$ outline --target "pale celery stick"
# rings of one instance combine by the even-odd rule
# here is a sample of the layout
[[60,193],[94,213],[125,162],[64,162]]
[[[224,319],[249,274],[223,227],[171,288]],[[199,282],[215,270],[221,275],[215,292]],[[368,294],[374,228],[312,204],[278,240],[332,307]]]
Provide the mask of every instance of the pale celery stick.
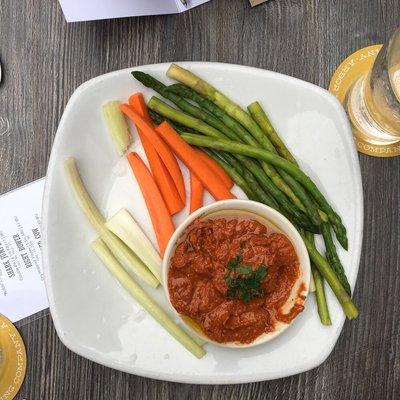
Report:
[[102,109],[103,113],[108,129],[110,135],[112,139],[116,149],[120,155],[123,155],[130,145],[132,141],[132,136],[129,130],[127,122],[124,115],[119,107],[120,103],[117,101],[109,101],[103,105]]
[[161,267],[162,261],[160,256],[148,238],[131,215],[126,209],[121,209],[105,223],[106,227],[123,241],[143,262],[159,280],[161,282],[162,278]]
[[309,291],[311,292],[315,292],[316,290],[315,283],[312,273],[310,276],[310,282]]
[[169,316],[141,287],[124,269],[113,255],[106,245],[101,239],[96,239],[92,244],[92,248],[98,257],[112,274],[119,282],[154,319],[163,327],[178,341],[189,351],[198,358],[202,358],[205,354],[205,350],[179,326],[172,320]]
[[77,169],[75,159],[71,157],[65,159],[64,164],[71,188],[78,204],[94,228],[107,245],[112,251],[119,261],[128,271],[136,274],[148,284],[153,287],[157,287],[159,283],[158,279],[154,276],[146,266],[120,239],[113,233],[106,228],[104,219],[86,190],[82,180]]

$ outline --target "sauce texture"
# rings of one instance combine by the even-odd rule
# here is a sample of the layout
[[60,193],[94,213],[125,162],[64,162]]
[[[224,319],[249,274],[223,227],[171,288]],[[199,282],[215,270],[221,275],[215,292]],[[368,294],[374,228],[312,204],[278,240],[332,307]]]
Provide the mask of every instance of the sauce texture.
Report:
[[[189,317],[198,324],[207,337],[217,342],[224,343],[230,342],[251,343],[263,333],[273,332],[279,322],[288,323],[302,310],[305,297],[300,294],[304,289],[304,284],[300,285],[292,308],[283,312],[282,308],[289,298],[300,273],[298,257],[290,240],[283,234],[275,232],[260,222],[250,218],[215,218],[195,220],[183,234],[171,259],[168,277],[168,288],[172,305],[181,314]],[[228,286],[225,280],[228,272],[227,264],[240,253],[243,263],[255,270],[260,265],[265,265],[267,273],[261,282],[262,292],[248,301],[227,297]]]

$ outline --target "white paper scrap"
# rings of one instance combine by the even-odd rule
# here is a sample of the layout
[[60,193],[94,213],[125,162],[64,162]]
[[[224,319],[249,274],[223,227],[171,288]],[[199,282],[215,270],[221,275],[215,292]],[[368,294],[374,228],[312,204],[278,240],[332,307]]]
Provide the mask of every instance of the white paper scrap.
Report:
[[10,192],[0,196],[0,312],[13,322],[18,321],[48,307],[41,260],[41,240],[40,221],[45,179],[43,178]]
[[67,22],[73,22],[114,18],[149,15],[173,14],[182,12],[207,2],[211,0],[187,0],[187,6],[185,7],[180,0],[83,0],[59,0]]

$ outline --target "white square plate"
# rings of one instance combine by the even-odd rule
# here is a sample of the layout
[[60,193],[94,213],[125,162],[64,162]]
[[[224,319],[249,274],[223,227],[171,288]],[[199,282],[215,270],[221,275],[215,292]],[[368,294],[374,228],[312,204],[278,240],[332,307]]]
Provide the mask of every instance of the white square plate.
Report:
[[[76,157],[80,171],[90,193],[107,216],[123,207],[127,207],[154,241],[154,237],[144,201],[124,159],[119,159],[108,136],[101,112],[102,103],[111,99],[126,101],[129,95],[136,91],[142,91],[147,99],[154,93],[133,79],[128,69],[111,73],[91,80],[79,87],[70,99],[59,126],[49,164],[43,208],[43,258],[46,284],[52,317],[60,339],[71,350],[100,364],[131,373],[158,379],[181,382],[211,384],[243,383],[278,378],[302,372],[320,365],[331,352],[343,326],[344,316],[332,293],[328,289],[328,299],[333,326],[323,327],[318,318],[314,296],[310,294],[304,311],[289,329],[276,339],[263,345],[246,349],[229,349],[206,345],[207,355],[201,360],[196,359],[162,329],[117,283],[91,252],[89,244],[96,236],[73,199],[63,172],[63,160],[67,155]],[[325,90],[300,80],[272,72],[248,67],[214,63],[180,63],[203,77],[244,107],[257,99],[265,107],[277,129],[301,163],[301,167],[311,176],[342,217],[348,231],[349,251],[338,250],[353,288],[356,279],[361,249],[363,221],[363,201],[359,163],[347,117],[340,103]],[[169,64],[156,64],[136,68],[152,74],[166,82],[165,72]],[[151,292],[167,307],[161,288]],[[181,222],[187,214],[186,209],[174,218],[176,223]],[[143,152],[136,140],[136,151]],[[244,197],[240,190],[236,189],[236,195]]]

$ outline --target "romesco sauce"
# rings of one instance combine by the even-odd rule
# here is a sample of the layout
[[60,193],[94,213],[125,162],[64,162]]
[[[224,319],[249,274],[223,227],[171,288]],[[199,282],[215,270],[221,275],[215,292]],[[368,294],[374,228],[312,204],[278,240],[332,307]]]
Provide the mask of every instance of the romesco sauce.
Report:
[[[189,317],[196,322],[206,335],[214,341],[222,343],[233,342],[250,343],[264,333],[274,332],[277,323],[288,323],[304,309],[301,293],[304,289],[304,284],[298,289],[299,302],[295,301],[292,308],[284,312],[283,307],[292,294],[292,290],[300,274],[299,261],[293,245],[285,235],[274,231],[257,220],[249,218],[215,218],[195,220],[183,233],[170,262],[168,277],[168,288],[172,305],[181,315]],[[225,279],[228,272],[228,263],[240,253],[243,264],[255,269],[260,265],[265,266],[267,274],[260,283],[262,289],[260,294],[247,301],[232,298],[227,295],[228,286]]]

